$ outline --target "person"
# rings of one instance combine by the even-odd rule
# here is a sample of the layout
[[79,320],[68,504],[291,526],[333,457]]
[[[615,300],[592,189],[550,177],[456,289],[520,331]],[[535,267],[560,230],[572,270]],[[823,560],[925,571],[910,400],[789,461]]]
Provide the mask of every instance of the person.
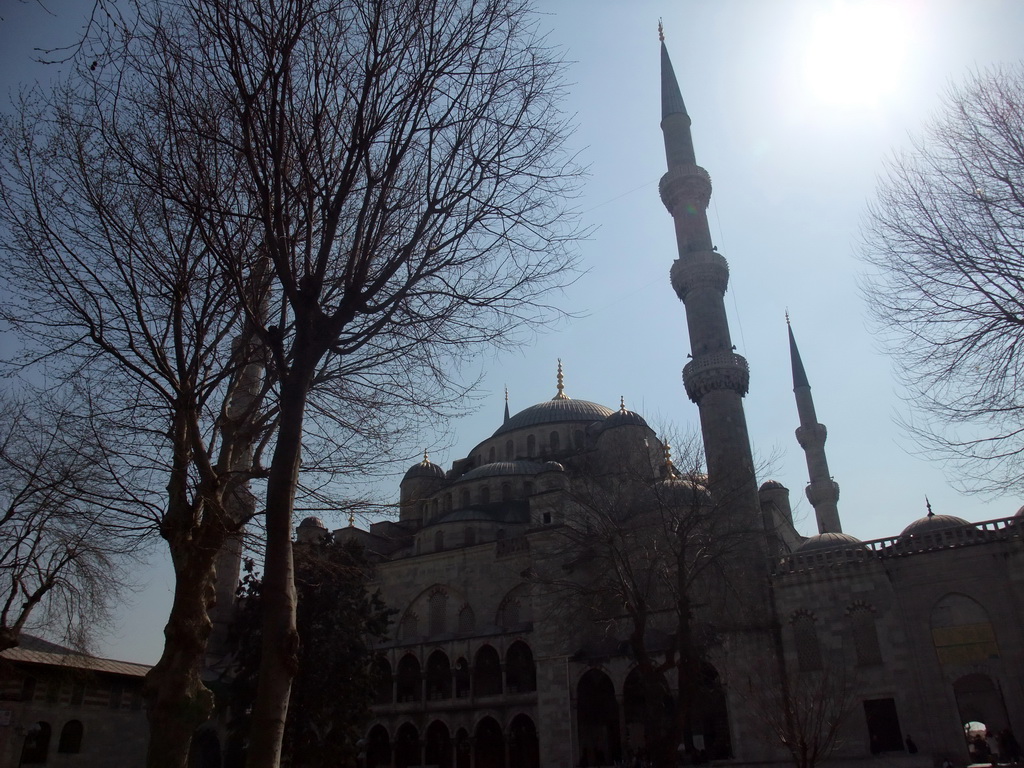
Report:
[[909,754],[918,754],[918,748],[916,744],[912,739],[910,734],[907,734],[905,739],[906,749]]

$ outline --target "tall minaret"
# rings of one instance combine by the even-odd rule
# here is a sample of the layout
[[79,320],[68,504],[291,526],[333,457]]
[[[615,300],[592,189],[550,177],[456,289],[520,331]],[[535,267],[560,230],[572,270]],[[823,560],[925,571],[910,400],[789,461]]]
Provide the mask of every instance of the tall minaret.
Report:
[[824,448],[827,437],[827,428],[822,424],[818,423],[809,384],[787,315],[787,320],[794,391],[800,423],[796,431],[796,437],[805,454],[810,481],[806,488],[806,495],[815,511],[819,533],[842,533],[837,504],[839,497],[839,486],[831,478]]
[[687,394],[699,407],[710,484],[731,514],[737,515],[743,526],[754,531],[762,526],[752,455],[742,402],[748,388],[749,374],[746,360],[733,350],[724,303],[729,275],[727,260],[712,245],[706,212],[713,188],[708,173],[696,164],[689,119],[659,25],[661,47],[662,126],[668,170],[659,183],[661,198],[675,222],[678,256],[671,269],[671,284],[685,306],[692,359],[682,371]]

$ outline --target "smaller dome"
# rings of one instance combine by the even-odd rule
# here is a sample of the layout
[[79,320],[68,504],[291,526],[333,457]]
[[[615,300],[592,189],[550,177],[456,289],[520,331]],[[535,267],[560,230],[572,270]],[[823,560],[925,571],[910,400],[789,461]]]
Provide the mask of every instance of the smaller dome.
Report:
[[327,530],[326,526],[320,518],[312,516],[306,518],[301,521],[298,527],[301,529],[310,529],[314,528],[318,529]]
[[862,541],[849,534],[834,532],[821,533],[810,537],[797,547],[796,552],[805,553],[812,551],[843,548],[862,545]]
[[538,462],[520,459],[520,460],[493,462],[471,469],[458,480],[469,480],[496,476],[529,475],[543,471],[543,465]]
[[621,426],[631,426],[648,427],[647,422],[638,414],[632,411],[625,410],[624,407],[619,410],[606,417],[600,424],[600,429],[602,432],[608,429]]
[[429,459],[426,451],[424,451],[424,457],[422,461],[414,465],[407,470],[403,478],[403,481],[415,478],[435,478],[444,479],[445,475],[443,468],[436,464],[432,463]]
[[900,533],[901,537],[912,536],[919,536],[945,530],[972,525],[966,520],[956,516],[940,514],[930,514],[912,522]]
[[766,481],[759,487],[759,491],[790,490],[783,485],[783,484],[775,480],[771,479]]
[[564,472],[565,470],[563,465],[557,462],[553,461],[546,461],[542,466],[540,471],[543,472],[553,471],[560,472]]

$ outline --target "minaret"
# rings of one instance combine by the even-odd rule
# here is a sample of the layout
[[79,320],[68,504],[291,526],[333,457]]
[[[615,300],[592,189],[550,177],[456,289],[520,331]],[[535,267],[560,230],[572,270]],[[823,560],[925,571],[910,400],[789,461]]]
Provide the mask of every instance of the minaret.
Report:
[[754,531],[763,525],[742,398],[748,390],[749,373],[746,360],[734,351],[724,304],[729,275],[727,260],[713,247],[706,212],[713,188],[708,173],[696,164],[689,119],[659,25],[661,47],[662,126],[668,170],[659,183],[661,198],[674,220],[679,255],[671,269],[671,283],[685,307],[692,359],[682,371],[686,392],[699,409],[710,484],[713,492],[741,526]]
[[787,322],[791,359],[794,391],[800,423],[796,431],[796,437],[805,454],[810,481],[806,488],[806,495],[815,511],[819,533],[842,533],[837,504],[839,497],[839,486],[831,478],[824,448],[827,437],[827,428],[822,424],[818,423],[809,384],[787,315]]

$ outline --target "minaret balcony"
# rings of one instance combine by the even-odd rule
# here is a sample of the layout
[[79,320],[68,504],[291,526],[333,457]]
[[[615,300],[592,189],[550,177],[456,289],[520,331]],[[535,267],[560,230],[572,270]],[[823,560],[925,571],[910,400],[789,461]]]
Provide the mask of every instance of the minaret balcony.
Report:
[[742,396],[747,393],[749,386],[749,367],[745,357],[730,351],[704,353],[690,362],[683,368],[683,379],[687,394],[692,401],[698,404],[705,394],[719,390],[732,390]]
[[825,425],[818,423],[807,425],[802,425],[795,430],[795,436],[801,448],[805,450],[816,448],[823,448],[827,439],[827,429]]
[[660,180],[659,191],[662,200],[672,217],[688,212],[705,211],[708,206],[712,192],[712,184],[710,176],[704,168],[696,165],[683,165],[669,170]]
[[704,288],[713,290],[723,295],[727,290],[729,278],[729,268],[725,257],[713,250],[688,252],[673,263],[670,273],[671,283],[678,297],[685,302],[687,296],[691,291]]
[[838,483],[830,479],[814,480],[806,486],[805,491],[806,496],[811,505],[816,509],[823,503],[830,503],[834,505],[838,502],[840,495],[840,489]]

